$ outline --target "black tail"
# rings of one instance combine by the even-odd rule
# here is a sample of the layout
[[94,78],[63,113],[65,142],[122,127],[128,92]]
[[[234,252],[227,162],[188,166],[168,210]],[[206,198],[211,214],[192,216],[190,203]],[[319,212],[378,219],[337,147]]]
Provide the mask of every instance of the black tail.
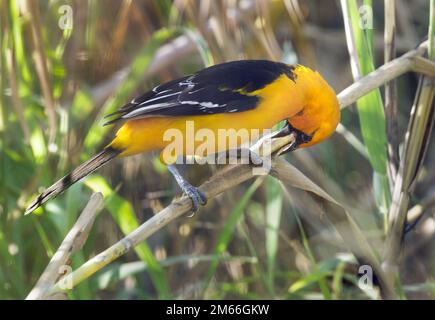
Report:
[[29,214],[40,206],[47,201],[55,197],[64,191],[72,185],[81,179],[93,172],[118,155],[122,152],[122,150],[118,150],[111,147],[107,147],[93,157],[89,160],[82,164],[67,175],[55,183],[51,186],[45,191],[36,198],[29,206],[26,210],[25,214]]

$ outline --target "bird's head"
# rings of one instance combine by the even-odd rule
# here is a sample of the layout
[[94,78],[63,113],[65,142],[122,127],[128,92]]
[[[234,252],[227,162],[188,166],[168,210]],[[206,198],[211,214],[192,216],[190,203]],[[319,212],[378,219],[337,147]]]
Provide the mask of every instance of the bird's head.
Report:
[[290,126],[295,129],[301,134],[299,148],[307,147],[323,141],[333,134],[340,120],[340,109],[338,100],[334,91],[319,73],[299,64],[294,71],[297,78],[296,81],[300,87],[301,92],[304,92],[303,103],[303,107],[299,112],[288,119]]

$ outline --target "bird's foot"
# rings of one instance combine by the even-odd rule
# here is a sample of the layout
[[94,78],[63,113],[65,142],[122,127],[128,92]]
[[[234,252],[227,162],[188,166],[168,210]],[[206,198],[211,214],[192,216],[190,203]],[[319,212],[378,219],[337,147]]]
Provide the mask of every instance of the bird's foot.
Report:
[[199,205],[205,205],[207,202],[207,198],[205,194],[197,188],[191,185],[179,172],[175,165],[169,165],[168,168],[176,180],[178,184],[184,193],[191,199],[192,203],[192,208],[193,214],[197,212],[199,208]]
[[192,210],[193,214],[190,217],[194,215],[198,210],[200,205],[205,205],[207,202],[207,198],[205,194],[197,188],[186,182],[181,187],[184,193],[191,199],[192,203]]

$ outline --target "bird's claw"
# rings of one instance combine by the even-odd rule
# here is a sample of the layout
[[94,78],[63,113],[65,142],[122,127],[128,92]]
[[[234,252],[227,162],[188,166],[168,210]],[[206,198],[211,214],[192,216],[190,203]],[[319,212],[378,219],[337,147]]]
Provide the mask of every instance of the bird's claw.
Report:
[[184,184],[183,189],[184,193],[191,199],[192,203],[192,211],[194,215],[198,210],[200,205],[205,205],[207,202],[207,198],[205,194],[197,188],[189,184]]

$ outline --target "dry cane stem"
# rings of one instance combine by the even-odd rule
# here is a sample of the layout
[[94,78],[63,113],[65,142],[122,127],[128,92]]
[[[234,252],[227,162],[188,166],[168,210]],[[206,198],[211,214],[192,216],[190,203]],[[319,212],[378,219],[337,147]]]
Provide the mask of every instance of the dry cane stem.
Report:
[[26,298],[28,300],[43,299],[48,297],[47,292],[54,284],[60,276],[60,272],[64,271],[66,265],[72,254],[80,250],[86,241],[94,221],[99,210],[103,203],[103,197],[101,193],[94,193],[75,224],[67,235],[54,255],[35,286]]

